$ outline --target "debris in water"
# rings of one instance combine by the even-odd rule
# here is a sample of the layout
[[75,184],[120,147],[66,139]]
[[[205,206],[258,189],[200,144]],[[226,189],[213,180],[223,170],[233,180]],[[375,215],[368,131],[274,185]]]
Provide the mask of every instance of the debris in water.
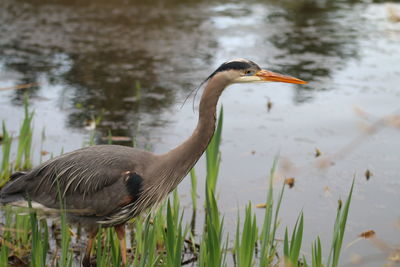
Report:
[[271,111],[273,105],[272,101],[268,98],[267,107],[267,111],[270,112],[270,109]]
[[108,136],[110,137],[106,136],[108,137],[102,137],[101,139],[104,141],[108,141],[110,140],[116,142],[128,142],[132,141],[132,138],[131,137],[123,136]]
[[366,239],[371,238],[375,236],[375,231],[373,230],[367,230],[369,231],[362,232],[359,236]]
[[321,152],[317,147],[315,150],[315,156],[316,158],[320,156],[321,156]]
[[38,83],[27,83],[29,84],[24,84],[12,86],[10,87],[0,88],[0,91],[8,90],[23,89],[32,88],[30,87],[38,86]]
[[42,156],[45,156],[49,154],[49,152],[44,150],[43,150],[40,152]]
[[367,182],[373,174],[372,173],[368,168],[365,172],[365,175]]
[[261,204],[256,204],[256,208],[266,208],[267,206],[267,204],[265,203],[259,203]]
[[286,184],[290,187],[288,188],[292,188],[294,186],[295,182],[295,178],[291,177],[292,178],[286,178],[285,180],[285,184]]

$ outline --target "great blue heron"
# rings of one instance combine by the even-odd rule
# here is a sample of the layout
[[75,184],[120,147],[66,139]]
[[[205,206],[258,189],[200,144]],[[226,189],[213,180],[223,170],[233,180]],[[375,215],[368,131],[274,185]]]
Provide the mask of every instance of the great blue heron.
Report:
[[274,82],[282,82],[300,84],[306,84],[302,80],[261,69],[258,65],[251,61],[243,59],[236,59],[224,63],[206,79],[207,83],[200,101],[198,123],[192,135],[185,141],[177,147],[162,155],[158,155],[134,148],[114,145],[100,145],[83,148],[54,158],[27,172],[19,172],[12,175],[10,180],[0,192],[0,202],[4,204],[25,199],[29,199],[50,208],[59,209],[59,195],[64,199],[69,221],[82,224],[88,230],[88,241],[83,262],[84,267],[90,265],[90,257],[93,241],[100,225],[104,227],[114,226],[120,243],[122,259],[122,265],[126,267],[125,223],[134,217],[163,200],[181,181],[202,155],[214,134],[217,102],[224,89],[229,85],[235,83]]

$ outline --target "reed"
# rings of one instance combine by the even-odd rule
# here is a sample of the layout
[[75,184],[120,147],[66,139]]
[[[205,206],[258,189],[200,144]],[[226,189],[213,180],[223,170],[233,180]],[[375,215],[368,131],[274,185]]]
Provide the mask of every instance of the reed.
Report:
[[284,184],[283,184],[280,192],[277,199],[276,206],[274,201],[273,180],[276,169],[278,162],[278,157],[276,157],[271,168],[269,178],[269,182],[266,199],[266,207],[261,234],[259,238],[260,240],[260,257],[259,261],[261,266],[269,266],[273,263],[277,250],[277,246],[278,244],[275,237],[278,226],[278,217],[283,196],[284,192]]
[[341,199],[338,203],[337,214],[335,222],[333,231],[333,235],[330,252],[327,263],[327,266],[337,267],[339,263],[339,259],[341,251],[344,235],[350,206],[354,185],[354,178],[350,189],[349,194],[343,207]]
[[181,266],[181,260],[183,248],[183,242],[184,238],[182,232],[182,217],[175,213],[176,212],[171,205],[170,200],[168,200],[167,205],[167,226],[164,232],[165,250],[166,250],[165,261],[165,265],[163,266],[170,267],[177,267]]
[[30,246],[31,254],[30,266],[46,267],[47,253],[49,249],[49,243],[48,236],[49,238],[47,222],[44,220],[39,220],[36,212],[32,208],[31,202],[29,200],[29,204],[30,214],[29,212],[30,219],[31,241],[31,248]]
[[223,107],[221,107],[218,118],[217,126],[214,134],[206,150],[206,167],[207,173],[206,180],[207,188],[214,192],[215,190],[218,176],[221,159],[220,147],[222,131],[223,119]]
[[135,255],[133,263],[133,266],[144,267],[152,267],[156,266],[156,265],[159,260],[160,256],[158,255],[156,250],[157,242],[155,227],[151,223],[151,216],[147,216],[145,220],[140,217],[136,220],[135,227],[136,225],[135,232],[136,241],[135,248]]
[[32,134],[33,132],[32,125],[32,121],[34,116],[34,112],[29,112],[29,104],[28,97],[26,94],[24,97],[24,119],[20,129],[19,135],[19,139],[17,153],[15,161],[15,170],[24,170],[32,168],[31,157]]
[[238,216],[235,243],[235,258],[236,266],[241,267],[250,267],[254,265],[255,261],[254,257],[255,253],[256,244],[258,239],[258,231],[256,219],[255,215],[251,208],[251,203],[249,203],[246,208],[245,214],[245,218],[241,235],[239,230],[240,226],[240,216]]
[[301,263],[299,261],[300,251],[302,244],[303,228],[304,222],[303,217],[303,213],[300,213],[299,218],[298,218],[294,227],[290,241],[289,240],[288,235],[288,231],[287,227],[285,230],[284,245],[283,251],[284,255],[285,266],[301,266]]
[[5,121],[2,121],[2,135],[3,137],[1,145],[2,149],[2,162],[0,172],[0,187],[5,184],[8,180],[11,173],[10,158],[10,153],[12,141],[12,137],[8,132],[6,126]]

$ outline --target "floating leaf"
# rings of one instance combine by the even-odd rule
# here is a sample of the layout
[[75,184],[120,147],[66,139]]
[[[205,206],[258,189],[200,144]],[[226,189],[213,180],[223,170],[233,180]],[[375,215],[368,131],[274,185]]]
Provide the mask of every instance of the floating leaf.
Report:
[[315,156],[316,158],[320,156],[321,156],[321,152],[317,147],[315,150]]
[[49,152],[44,150],[43,150],[39,153],[43,156],[45,156],[49,154]]
[[0,88],[0,91],[8,90],[25,89],[36,86],[38,86],[38,83],[27,83],[29,84],[24,84],[12,86],[10,87]]
[[267,207],[267,203],[258,203],[260,204],[256,204],[255,207],[258,208],[266,208]]
[[290,187],[288,188],[292,188],[294,186],[295,182],[295,178],[291,177],[292,178],[286,178],[285,180],[285,184],[286,184]]
[[367,182],[373,174],[372,173],[368,168],[365,172],[365,175]]
[[359,236],[366,239],[371,238],[375,236],[375,231],[373,230],[367,230],[369,231],[362,232]]
[[128,142],[132,141],[132,138],[131,137],[123,136],[109,136],[105,137],[102,137],[102,140],[107,141],[112,140],[110,141],[121,142]]

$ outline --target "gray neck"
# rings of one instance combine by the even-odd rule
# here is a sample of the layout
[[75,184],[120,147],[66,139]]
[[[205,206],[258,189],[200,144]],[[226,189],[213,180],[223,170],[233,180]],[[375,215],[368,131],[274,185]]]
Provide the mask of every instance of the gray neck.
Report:
[[191,136],[183,143],[165,154],[161,155],[160,162],[161,162],[159,172],[164,173],[158,178],[164,180],[164,184],[168,184],[171,190],[173,190],[192,168],[206,149],[214,133],[216,118],[216,109],[219,97],[226,86],[229,85],[229,81],[221,77],[214,76],[208,83],[202,95],[199,108],[199,118],[197,126]]

